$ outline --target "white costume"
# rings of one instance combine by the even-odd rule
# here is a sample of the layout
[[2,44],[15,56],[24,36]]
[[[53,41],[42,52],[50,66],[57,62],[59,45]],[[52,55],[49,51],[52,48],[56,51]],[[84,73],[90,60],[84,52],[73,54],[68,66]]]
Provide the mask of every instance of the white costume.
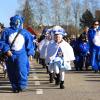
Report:
[[[48,46],[47,53],[48,51],[46,59],[46,63],[52,63],[56,61],[61,60],[57,57],[56,56],[59,46],[61,48],[63,55],[63,59],[61,61],[63,60],[64,62],[64,66],[61,66],[63,70],[63,68],[66,70],[71,70],[70,61],[73,61],[75,59],[73,50],[71,46],[64,40],[59,44],[58,44],[55,42],[50,42]],[[53,67],[52,69],[50,65],[50,68],[48,69],[53,70]]]
[[[71,46],[64,40],[63,41],[62,37],[65,33],[65,31],[59,26],[54,26],[53,31],[53,32],[56,37],[55,39],[57,40],[55,40],[50,42],[47,49],[46,64],[50,65],[49,66],[48,68],[50,73],[50,77],[52,77],[52,73],[54,72],[55,73],[57,77],[55,78],[56,82],[56,85],[58,85],[61,80],[60,87],[62,89],[65,87],[63,86],[64,80],[65,70],[71,70],[70,61],[73,61],[75,59],[73,50]],[[50,83],[52,83],[52,78],[50,78]],[[58,42],[59,40],[59,44]]]
[[45,39],[43,39],[39,44],[39,48],[40,58],[41,58],[45,59],[47,54],[47,47],[49,43],[49,40]]
[[40,58],[45,59],[47,55],[47,48],[49,43],[52,38],[51,34],[49,33],[51,33],[51,29],[47,29],[45,36],[45,37],[39,44],[39,48]]

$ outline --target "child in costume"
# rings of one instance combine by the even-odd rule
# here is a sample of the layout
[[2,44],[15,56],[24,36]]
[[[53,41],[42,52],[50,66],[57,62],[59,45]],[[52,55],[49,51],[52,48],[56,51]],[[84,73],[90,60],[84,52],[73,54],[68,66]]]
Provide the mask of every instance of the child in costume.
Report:
[[50,80],[52,80],[53,72],[55,73],[55,84],[58,85],[60,84],[60,88],[63,89],[64,89],[64,80],[65,70],[71,70],[70,61],[73,61],[75,59],[73,50],[71,46],[63,39],[63,37],[65,34],[65,32],[63,28],[59,26],[54,26],[52,30],[52,31],[54,34],[54,41],[50,42],[48,46],[47,51],[46,63],[50,64],[49,65],[48,69],[49,67],[50,76]]

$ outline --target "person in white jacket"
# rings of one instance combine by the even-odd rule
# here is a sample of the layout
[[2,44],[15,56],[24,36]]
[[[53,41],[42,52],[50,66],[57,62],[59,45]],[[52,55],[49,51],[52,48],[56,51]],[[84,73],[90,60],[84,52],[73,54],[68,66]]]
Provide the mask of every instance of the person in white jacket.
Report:
[[47,74],[48,72],[48,67],[45,63],[45,59],[47,54],[47,49],[48,45],[52,38],[50,33],[51,29],[47,29],[45,33],[45,38],[40,42],[38,47],[40,55],[41,63],[44,69],[46,66],[47,70]]
[[62,27],[58,26],[54,26],[52,29],[52,31],[54,34],[54,41],[49,43],[47,50],[46,63],[49,64],[50,80],[50,81],[52,80],[53,72],[55,73],[55,84],[58,85],[60,84],[60,88],[63,89],[64,89],[64,80],[65,70],[71,70],[70,61],[73,61],[75,59],[73,50],[71,46],[63,39],[63,36],[66,34],[64,29]]

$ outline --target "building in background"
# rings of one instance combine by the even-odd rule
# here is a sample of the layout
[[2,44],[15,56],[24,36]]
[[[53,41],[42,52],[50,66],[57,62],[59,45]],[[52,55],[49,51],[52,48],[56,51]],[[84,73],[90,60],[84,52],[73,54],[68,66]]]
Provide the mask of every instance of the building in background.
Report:
[[96,19],[100,20],[100,10],[96,10],[95,13],[95,15]]

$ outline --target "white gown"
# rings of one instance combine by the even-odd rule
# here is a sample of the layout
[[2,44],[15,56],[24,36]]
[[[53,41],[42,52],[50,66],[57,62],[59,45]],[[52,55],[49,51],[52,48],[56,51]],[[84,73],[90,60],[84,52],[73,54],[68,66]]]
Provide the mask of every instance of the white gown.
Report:
[[[64,66],[61,66],[66,68],[64,69],[71,70],[70,61],[71,61],[75,60],[73,49],[69,44],[70,43],[67,43],[64,39],[62,42],[58,44],[55,42],[50,42],[47,49],[46,63],[47,64],[56,60],[57,62],[58,58],[56,58],[56,56],[59,46],[61,48],[63,55],[63,59],[62,59],[64,63]],[[61,60],[61,62],[62,62],[62,61]]]

